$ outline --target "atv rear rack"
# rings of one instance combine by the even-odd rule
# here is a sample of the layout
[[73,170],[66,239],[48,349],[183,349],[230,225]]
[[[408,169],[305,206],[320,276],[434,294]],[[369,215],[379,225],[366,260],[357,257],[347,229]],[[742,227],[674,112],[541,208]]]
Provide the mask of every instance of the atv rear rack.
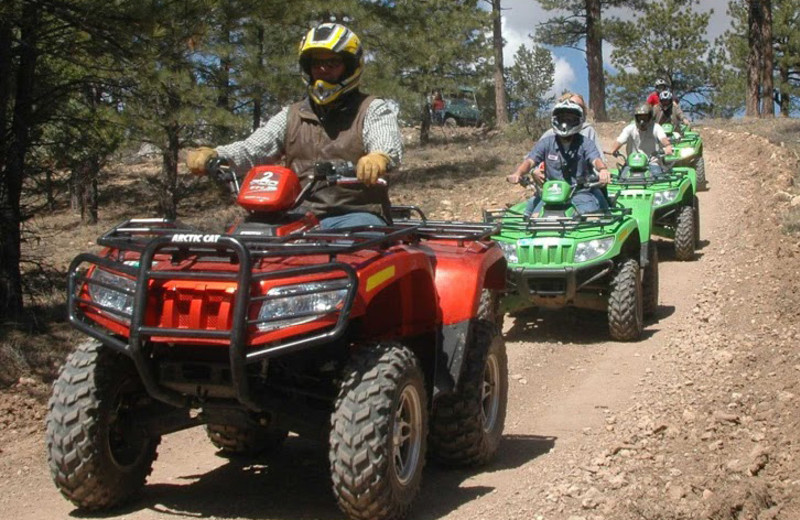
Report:
[[[204,234],[166,219],[133,219],[120,224],[98,239],[99,244],[118,250],[140,252],[138,259],[132,260],[122,255],[103,257],[87,253],[77,256],[70,265],[68,279],[68,310],[70,323],[79,330],[132,359],[148,392],[159,400],[178,407],[188,406],[188,398],[175,391],[161,387],[148,359],[147,344],[152,337],[220,339],[230,342],[229,357],[233,387],[238,400],[249,409],[260,411],[262,407],[250,392],[246,365],[281,354],[289,353],[338,339],[346,329],[358,287],[356,270],[348,264],[337,260],[337,256],[370,249],[385,249],[397,244],[417,242],[426,239],[447,239],[461,242],[482,240],[499,231],[497,225],[440,222],[436,221],[409,221],[392,226],[372,226],[335,230],[309,231],[281,237],[223,235]],[[332,272],[341,273],[347,290],[341,309],[313,316],[320,318],[337,313],[336,325],[321,332],[290,341],[254,349],[247,349],[249,331],[252,326],[288,318],[248,319],[252,304],[274,297],[251,295],[252,284],[262,281]],[[229,281],[246,290],[235,291],[229,331],[192,328],[171,328],[144,325],[150,280]],[[252,268],[267,257],[326,255],[328,260],[315,265],[288,268],[254,273]],[[133,300],[130,314],[83,296],[83,289],[92,286],[103,287]],[[127,341],[99,326],[87,317],[87,311],[106,316],[117,322],[128,323],[129,335]],[[182,270],[182,260],[195,259],[225,260],[239,267],[234,271],[203,269]],[[122,286],[122,278],[116,283],[91,278],[91,268],[127,275],[134,289]],[[171,255],[173,268],[153,269],[156,255]]]

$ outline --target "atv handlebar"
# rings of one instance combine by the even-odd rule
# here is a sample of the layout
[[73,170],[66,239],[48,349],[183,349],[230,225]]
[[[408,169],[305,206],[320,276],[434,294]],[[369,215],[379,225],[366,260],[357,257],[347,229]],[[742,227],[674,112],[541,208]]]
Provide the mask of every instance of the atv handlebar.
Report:
[[[363,184],[356,176],[356,169],[354,165],[351,161],[327,161],[316,163],[314,169],[314,181],[326,181],[328,185],[341,184]],[[376,184],[386,185],[387,181],[383,178],[379,178]]]
[[[302,190],[307,192],[320,182],[324,182],[328,185],[343,184],[363,184],[356,176],[355,166],[349,161],[324,161],[315,164],[312,182],[308,184],[309,190]],[[240,182],[227,159],[219,157],[212,157],[206,162],[205,170],[219,183],[227,185],[233,195],[238,195],[240,188]],[[377,183],[383,185],[388,184],[385,179],[379,178]]]
[[217,181],[222,184],[227,183],[230,190],[233,195],[238,195],[240,188],[239,180],[232,168],[231,168],[228,160],[217,156],[208,159],[205,166],[206,171]]
[[575,188],[576,190],[581,189],[587,189],[600,188],[606,185],[599,181],[599,177],[597,173],[592,173],[578,179]]

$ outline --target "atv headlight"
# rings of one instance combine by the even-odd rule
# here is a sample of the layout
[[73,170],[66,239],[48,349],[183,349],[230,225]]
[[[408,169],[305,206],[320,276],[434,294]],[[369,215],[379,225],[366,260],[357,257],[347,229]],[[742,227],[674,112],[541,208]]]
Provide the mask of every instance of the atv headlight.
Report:
[[342,307],[349,288],[349,280],[345,279],[315,282],[275,287],[267,291],[267,296],[275,298],[263,301],[258,317],[258,321],[271,320],[257,325],[258,331],[265,332],[285,327],[297,325],[315,320]]
[[574,259],[575,263],[585,262],[601,256],[609,251],[614,242],[614,237],[606,237],[608,238],[596,239],[578,243],[575,250]]
[[509,242],[497,241],[508,263],[518,263],[519,259],[517,251],[517,246],[516,242]]
[[687,158],[693,155],[694,155],[694,149],[692,148],[683,148],[681,149],[680,150],[680,157],[683,159]]
[[672,202],[677,198],[679,190],[677,189],[658,192],[656,192],[653,199],[653,207],[659,207]]
[[[135,289],[135,280],[110,272],[100,268],[95,268],[90,276],[90,280],[98,283],[88,282],[88,288],[89,296],[96,304],[113,309],[128,316],[132,315],[133,307],[133,293]],[[112,313],[104,312],[106,315],[129,324],[129,318],[125,318]]]

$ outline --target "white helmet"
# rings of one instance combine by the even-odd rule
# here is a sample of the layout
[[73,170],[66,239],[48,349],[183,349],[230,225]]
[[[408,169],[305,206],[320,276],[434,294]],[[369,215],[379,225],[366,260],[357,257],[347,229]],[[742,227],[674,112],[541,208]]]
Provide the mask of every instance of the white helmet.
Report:
[[585,120],[585,115],[581,106],[574,102],[569,100],[565,100],[556,104],[552,110],[551,125],[556,135],[564,137],[570,136],[578,133],[581,129]]

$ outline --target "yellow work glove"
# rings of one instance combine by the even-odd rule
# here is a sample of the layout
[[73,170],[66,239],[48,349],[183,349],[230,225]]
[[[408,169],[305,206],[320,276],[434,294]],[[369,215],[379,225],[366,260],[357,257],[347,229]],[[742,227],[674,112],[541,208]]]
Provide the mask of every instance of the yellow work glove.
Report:
[[381,152],[373,152],[359,158],[356,168],[356,174],[358,179],[365,185],[373,185],[386,173],[390,160],[389,156]]
[[219,156],[218,154],[213,148],[207,147],[202,147],[189,151],[186,158],[186,163],[191,173],[198,175],[202,175],[206,173],[206,165],[209,159]]

